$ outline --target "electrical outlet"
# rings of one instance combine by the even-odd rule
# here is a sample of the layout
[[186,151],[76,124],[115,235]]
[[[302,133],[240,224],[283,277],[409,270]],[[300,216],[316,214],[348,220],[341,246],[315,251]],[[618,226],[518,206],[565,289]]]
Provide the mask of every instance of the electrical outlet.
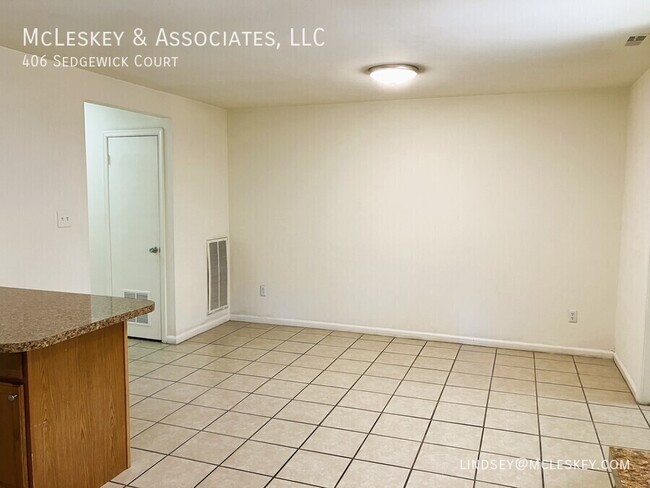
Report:
[[568,312],[568,322],[571,323],[577,323],[578,321],[578,314],[577,310],[571,309]]
[[260,296],[262,297],[266,297],[267,295],[266,285],[260,285],[259,290]]
[[72,227],[72,221],[69,212],[68,212],[64,210],[61,210],[57,211],[57,227],[62,228],[67,228]]

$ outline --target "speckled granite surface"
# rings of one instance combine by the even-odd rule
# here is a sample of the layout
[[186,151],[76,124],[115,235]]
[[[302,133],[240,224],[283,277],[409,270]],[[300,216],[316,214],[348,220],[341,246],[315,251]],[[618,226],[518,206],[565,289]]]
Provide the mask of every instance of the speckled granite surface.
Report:
[[147,300],[134,300],[122,298],[0,287],[0,353],[17,353],[45,347],[154,311],[154,303]]
[[624,462],[629,460],[629,469],[613,469],[615,479],[617,488],[647,488],[650,484],[650,451],[637,450],[624,448],[611,447],[609,456],[611,460]]

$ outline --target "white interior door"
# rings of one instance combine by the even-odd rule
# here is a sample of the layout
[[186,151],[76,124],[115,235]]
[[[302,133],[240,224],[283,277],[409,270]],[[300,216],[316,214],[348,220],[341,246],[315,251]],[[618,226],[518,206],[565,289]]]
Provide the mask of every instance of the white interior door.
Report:
[[112,295],[151,299],[157,304],[154,313],[139,317],[128,323],[128,335],[132,337],[162,340],[161,307],[162,286],[161,227],[159,156],[159,135],[136,135],[120,136],[106,135],[108,178],[108,194],[110,257]]

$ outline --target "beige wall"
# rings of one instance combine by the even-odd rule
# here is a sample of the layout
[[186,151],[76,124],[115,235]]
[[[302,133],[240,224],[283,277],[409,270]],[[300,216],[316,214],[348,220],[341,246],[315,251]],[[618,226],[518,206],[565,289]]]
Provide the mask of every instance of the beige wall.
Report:
[[[587,91],[363,103],[229,111],[230,216],[232,251],[232,312],[241,318],[289,323],[338,324],[405,331],[600,350],[613,350],[618,266],[620,217],[624,174],[627,90]],[[567,324],[567,309],[579,309],[579,324]],[[267,285],[268,297],[259,297],[259,284]]]
[[620,268],[618,294],[618,305],[616,321],[616,351],[617,359],[638,399],[644,402],[650,402],[650,323],[649,305],[650,227],[650,70],[632,88],[630,103],[629,127],[621,240]]
[[[226,112],[215,107],[80,70],[70,69],[28,69],[21,65],[22,53],[0,47],[0,106],[3,112],[0,122],[0,181],[0,217],[3,227],[0,242],[0,285],[82,292],[90,292],[90,267],[84,143],[84,102],[88,101],[168,118],[172,129],[171,152],[173,168],[169,177],[173,210],[168,217],[170,230],[168,248],[173,248],[169,334],[172,340],[185,337],[220,317],[206,316],[206,239],[228,235],[228,177],[226,129]],[[57,229],[56,212],[60,209],[69,210],[73,220],[73,228]]]

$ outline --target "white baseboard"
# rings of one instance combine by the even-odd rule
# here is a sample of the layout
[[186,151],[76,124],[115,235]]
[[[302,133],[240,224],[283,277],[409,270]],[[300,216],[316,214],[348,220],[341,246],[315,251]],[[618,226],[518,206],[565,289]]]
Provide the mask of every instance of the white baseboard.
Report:
[[607,358],[611,358],[615,355],[612,350],[596,349],[511,341],[434,333],[399,329],[383,328],[358,325],[315,321],[267,317],[239,314],[231,314],[230,319],[234,321],[251,322],[267,324],[329,329],[369,334],[382,335],[446,342],[452,342],[464,344],[545,352]]
[[166,342],[170,344],[179,344],[199,334],[209,330],[231,320],[231,315],[228,313],[217,318],[209,320],[177,335],[173,336],[167,336]]
[[639,397],[639,391],[637,386],[635,382],[632,378],[627,369],[623,363],[618,355],[614,352],[614,359],[615,363],[628,385],[631,391],[637,402],[642,403],[641,399]]

